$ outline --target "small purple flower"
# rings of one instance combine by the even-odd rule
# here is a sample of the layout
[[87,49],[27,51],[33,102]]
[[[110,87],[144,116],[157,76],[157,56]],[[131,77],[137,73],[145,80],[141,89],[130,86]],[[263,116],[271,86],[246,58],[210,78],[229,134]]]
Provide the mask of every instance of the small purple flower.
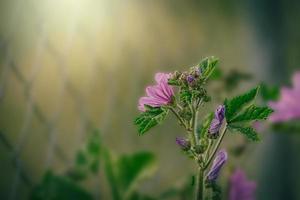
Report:
[[222,167],[225,163],[227,161],[228,155],[227,157],[227,152],[224,150],[220,150],[217,154],[214,160],[211,168],[209,172],[208,173],[206,178],[207,182],[215,182],[218,177],[220,171]]
[[254,200],[255,198],[255,192],[256,186],[255,182],[251,181],[248,181],[243,171],[239,169],[238,169],[231,175],[230,179],[230,183],[229,200]]
[[162,73],[158,73],[155,75],[155,79],[157,83],[158,84],[153,86],[149,86],[146,88],[146,92],[147,96],[139,98],[139,102],[138,109],[144,113],[145,109],[144,105],[148,105],[154,107],[159,107],[163,105],[167,105],[167,104],[171,103],[174,95],[174,92],[172,86],[168,85],[168,79],[170,78],[171,74]]
[[300,98],[300,71],[296,73],[295,73],[293,77],[293,88],[282,88],[281,91],[281,96],[279,101],[275,102],[269,102],[269,105],[274,111],[268,119],[272,122],[284,122],[290,120],[296,119],[300,119],[300,108],[299,104]]
[[216,109],[214,119],[212,120],[208,133],[209,131],[209,136],[213,137],[211,138],[215,138],[219,135],[219,131],[221,127],[225,117],[225,106],[223,105],[221,105]]
[[188,84],[192,84],[195,80],[194,76],[190,75],[188,75],[186,79],[188,83]]
[[176,142],[182,149],[186,151],[190,149],[191,145],[189,141],[183,138],[176,137]]

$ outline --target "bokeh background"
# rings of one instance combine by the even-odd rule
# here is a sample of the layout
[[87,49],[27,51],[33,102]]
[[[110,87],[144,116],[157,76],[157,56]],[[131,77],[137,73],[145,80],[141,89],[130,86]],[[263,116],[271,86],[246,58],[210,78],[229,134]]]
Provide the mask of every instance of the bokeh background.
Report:
[[[174,141],[174,137],[183,133],[170,117],[165,124],[156,128],[143,137],[138,137],[133,122],[134,117],[138,114],[137,103],[139,96],[143,95],[145,85],[153,83],[154,72],[181,70],[196,63],[203,57],[213,55],[220,58],[220,65],[223,70],[237,69],[254,75],[254,82],[265,81],[272,84],[288,84],[290,75],[300,66],[300,2],[295,0],[226,0],[193,0],[189,1],[171,0],[157,1],[149,0],[0,0],[0,128],[1,132],[0,155],[0,199],[25,199],[29,191],[21,176],[24,168],[32,181],[38,181],[46,169],[50,168],[61,171],[70,165],[76,151],[90,129],[96,127],[100,129],[106,144],[117,153],[129,153],[141,150],[147,150],[155,153],[159,164],[157,173],[141,187],[148,193],[162,191],[175,182],[193,172],[195,165],[181,154]],[[299,153],[300,138],[294,135],[274,134],[265,134],[263,142],[253,147],[253,152],[241,165],[248,170],[249,177],[258,181],[258,199],[300,199],[299,188]],[[95,192],[103,186],[100,175],[92,182],[86,184]],[[247,89],[251,84],[241,85],[241,90]],[[236,142],[229,138],[227,142]]]

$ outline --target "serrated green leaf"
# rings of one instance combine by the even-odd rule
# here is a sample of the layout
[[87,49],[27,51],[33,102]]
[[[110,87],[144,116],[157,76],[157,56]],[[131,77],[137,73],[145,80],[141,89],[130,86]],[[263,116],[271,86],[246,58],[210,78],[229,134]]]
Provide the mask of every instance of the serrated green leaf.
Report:
[[237,113],[241,111],[243,107],[253,101],[257,95],[258,91],[259,91],[259,87],[257,87],[244,94],[233,98],[234,99],[228,100],[226,99],[224,103],[225,107],[225,112],[226,120],[229,121],[234,118]]
[[249,139],[249,140],[254,141],[259,141],[260,139],[258,133],[251,127],[246,127],[233,125],[229,125],[229,128],[234,130],[240,133],[241,133]]
[[168,109],[161,107],[152,107],[148,106],[146,111],[140,114],[140,116],[135,119],[134,123],[138,126],[138,130],[139,134],[143,134],[149,130],[153,127],[159,124],[164,120],[168,113]]
[[202,75],[206,81],[211,75],[212,75],[215,69],[217,62],[218,64],[218,59],[212,56],[210,57],[204,58],[199,64],[200,71],[202,72]]
[[252,105],[247,108],[241,113],[239,114],[228,122],[229,123],[240,122],[256,120],[264,120],[274,111],[270,108],[265,106],[266,107],[259,107],[255,105]]

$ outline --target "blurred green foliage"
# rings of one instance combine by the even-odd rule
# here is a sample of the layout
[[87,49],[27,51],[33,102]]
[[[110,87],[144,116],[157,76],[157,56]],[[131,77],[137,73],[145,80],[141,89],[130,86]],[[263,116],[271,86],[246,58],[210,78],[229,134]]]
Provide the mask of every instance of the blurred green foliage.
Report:
[[260,94],[264,102],[271,101],[271,100],[273,101],[278,99],[280,94],[280,88],[277,86],[272,86],[268,85],[265,83],[261,83],[260,86],[261,84],[260,90]]
[[140,199],[143,195],[138,193],[138,182],[148,177],[154,172],[156,165],[154,155],[148,152],[138,152],[131,155],[121,155],[113,159],[111,151],[103,144],[99,130],[95,130],[90,134],[86,143],[76,154],[74,162],[74,166],[66,170],[66,173],[62,175],[57,175],[51,170],[47,171],[44,175],[41,182],[32,190],[31,199],[36,200],[56,200],[63,199],[86,200],[93,199],[93,196],[80,185],[81,182],[98,173],[102,166],[111,188],[111,194],[114,200],[125,199]]
[[53,172],[49,171],[47,172],[46,172],[40,184],[39,183],[32,192],[30,199],[35,200],[65,200],[69,199],[76,200],[92,200],[93,198],[91,194],[90,194],[71,180],[67,178],[67,177],[54,175]]

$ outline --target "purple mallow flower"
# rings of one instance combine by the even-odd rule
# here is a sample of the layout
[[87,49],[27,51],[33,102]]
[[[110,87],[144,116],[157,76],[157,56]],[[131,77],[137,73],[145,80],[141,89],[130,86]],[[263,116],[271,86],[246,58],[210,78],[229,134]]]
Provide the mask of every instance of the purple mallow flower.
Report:
[[255,182],[251,181],[248,181],[243,171],[239,169],[238,169],[231,175],[230,179],[230,183],[229,200],[254,200],[255,198],[255,192],[256,186]]
[[190,149],[191,145],[189,141],[183,138],[176,137],[176,142],[182,149],[186,151]]
[[295,119],[300,119],[300,108],[299,104],[300,98],[300,71],[296,73],[295,73],[293,77],[293,88],[287,88],[285,87],[281,89],[281,96],[278,102],[270,102],[269,105],[274,111],[268,119],[272,122],[282,122]]
[[216,180],[218,177],[220,171],[222,167],[225,163],[227,160],[227,152],[224,150],[220,150],[217,154],[214,160],[211,168],[207,175],[206,180],[207,182],[211,182],[216,181]]
[[208,133],[209,131],[209,136],[211,136],[213,138],[217,137],[219,133],[219,131],[221,127],[225,117],[225,106],[223,105],[221,105],[216,109],[214,119],[212,120]]
[[171,103],[174,95],[174,92],[172,86],[168,85],[168,79],[170,78],[171,74],[162,73],[158,73],[155,75],[155,79],[157,83],[158,84],[153,86],[149,86],[146,88],[146,92],[147,96],[139,98],[139,102],[138,109],[144,113],[145,109],[144,105],[148,105],[154,107],[159,107],[163,105],[167,105],[167,104]]

